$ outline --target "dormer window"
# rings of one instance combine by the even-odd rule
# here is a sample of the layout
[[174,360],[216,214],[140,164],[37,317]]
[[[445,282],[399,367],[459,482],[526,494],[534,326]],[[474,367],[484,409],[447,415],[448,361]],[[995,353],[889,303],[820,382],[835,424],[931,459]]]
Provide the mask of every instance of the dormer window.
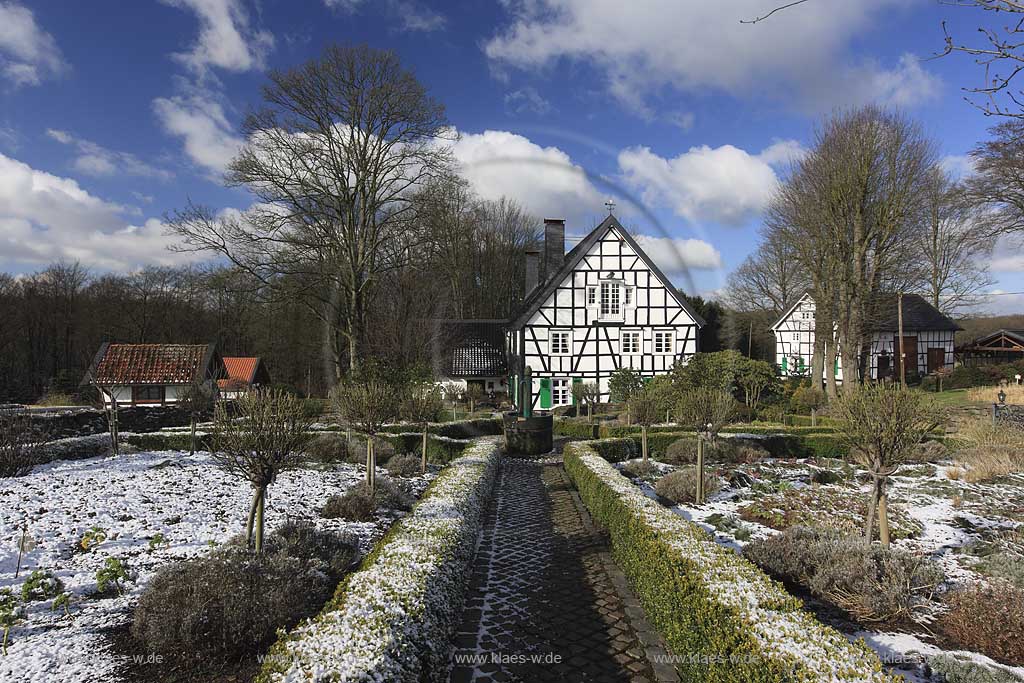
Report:
[[622,316],[622,284],[614,281],[606,281],[601,283],[600,312],[600,319],[620,319]]

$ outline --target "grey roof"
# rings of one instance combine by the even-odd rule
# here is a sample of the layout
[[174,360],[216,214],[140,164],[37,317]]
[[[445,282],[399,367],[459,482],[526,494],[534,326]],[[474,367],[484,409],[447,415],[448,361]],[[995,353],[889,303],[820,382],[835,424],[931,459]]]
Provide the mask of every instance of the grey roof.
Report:
[[437,357],[436,370],[440,375],[448,377],[503,377],[509,374],[505,349],[505,332],[508,321],[500,320],[438,320],[438,340],[440,347]]
[[[918,294],[903,294],[903,331],[940,331],[944,330],[955,331],[964,329],[937,309]],[[898,331],[898,308],[897,303],[898,293],[879,294],[876,301],[876,314],[869,326],[872,331]]]
[[628,244],[665,286],[675,300],[695,322],[699,328],[704,326],[705,322],[693,309],[659,268],[621,225],[615,216],[610,214],[572,249],[565,256],[561,268],[536,288],[527,297],[509,325],[511,329],[521,328],[531,316],[555,290],[560,282],[573,271],[594,244],[598,242],[610,228],[615,228]]
[[983,346],[987,345],[987,342],[994,341],[1003,336],[1008,337],[1024,347],[1024,330],[1016,329],[1008,329],[1002,328],[977,338],[966,344],[964,348]]

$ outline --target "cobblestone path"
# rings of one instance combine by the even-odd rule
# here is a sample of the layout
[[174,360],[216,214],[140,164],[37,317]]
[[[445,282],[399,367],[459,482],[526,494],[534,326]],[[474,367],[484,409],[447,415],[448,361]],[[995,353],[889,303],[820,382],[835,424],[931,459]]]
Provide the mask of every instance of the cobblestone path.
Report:
[[452,683],[475,681],[631,681],[677,681],[673,667],[650,662],[663,652],[657,634],[647,625],[642,609],[612,560],[602,536],[595,531],[558,458],[541,461],[505,458],[482,532],[462,622],[455,637],[450,675]]

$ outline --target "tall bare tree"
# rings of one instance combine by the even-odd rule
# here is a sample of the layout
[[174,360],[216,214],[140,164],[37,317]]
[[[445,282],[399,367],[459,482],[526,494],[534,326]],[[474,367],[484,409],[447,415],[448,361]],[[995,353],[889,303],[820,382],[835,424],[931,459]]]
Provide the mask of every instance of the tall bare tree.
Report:
[[975,172],[965,180],[965,194],[981,211],[979,218],[991,236],[1024,234],[1024,119],[1013,119],[999,124],[990,129],[991,138],[977,145],[971,152]]
[[274,287],[282,275],[295,276],[281,295],[297,298],[312,309],[323,325],[324,379],[340,380],[344,368],[358,369],[365,336],[368,297],[381,274],[409,259],[416,245],[419,230],[411,219],[413,194],[451,164],[450,148],[444,143],[452,134],[443,108],[399,61],[395,53],[365,47],[330,46],[321,57],[296,68],[272,72],[263,91],[264,107],[246,117],[243,127],[247,142],[230,165],[225,179],[230,186],[244,186],[260,200],[243,214],[223,215],[193,204],[171,217],[171,229],[185,240],[185,248],[217,252],[267,286]]
[[753,309],[767,311],[779,315],[809,288],[809,273],[798,260],[794,247],[768,230],[763,230],[762,240],[755,252],[746,258],[730,275],[727,282],[726,299],[730,306],[737,310],[748,311]]

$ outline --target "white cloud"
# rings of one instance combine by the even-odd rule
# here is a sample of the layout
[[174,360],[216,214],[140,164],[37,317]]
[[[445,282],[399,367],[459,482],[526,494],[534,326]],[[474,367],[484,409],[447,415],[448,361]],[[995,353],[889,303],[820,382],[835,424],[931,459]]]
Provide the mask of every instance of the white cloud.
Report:
[[617,160],[625,183],[639,192],[643,201],[649,205],[669,207],[675,214],[692,222],[710,221],[730,225],[742,224],[761,211],[778,182],[775,167],[799,156],[803,149],[794,141],[781,141],[773,144],[759,154],[753,154],[731,145],[717,147],[697,146],[671,159],[661,157],[646,147],[634,147],[621,151]]
[[447,20],[444,16],[429,8],[411,0],[391,0],[389,4],[391,13],[401,22],[401,27],[407,31],[432,32],[446,28]]
[[15,2],[0,2],[0,73],[4,78],[15,86],[26,85],[37,85],[45,78],[58,75],[66,69],[66,65],[53,37],[39,27],[31,10]]
[[217,175],[222,174],[243,143],[242,138],[236,134],[215,93],[195,90],[189,93],[166,98],[157,98],[153,103],[154,110],[164,129],[168,133],[183,140],[186,154],[192,161]]
[[938,83],[912,56],[904,55],[892,67],[852,56],[852,42],[870,28],[876,17],[891,17],[903,0],[863,0],[856,2],[810,2],[754,25],[739,23],[764,13],[764,0],[734,0],[726,3],[703,0],[637,0],[627,3],[616,0],[509,0],[513,22],[484,45],[485,52],[494,63],[531,70],[564,59],[591,62],[605,74],[607,90],[631,110],[649,116],[646,96],[666,86],[688,92],[722,91],[742,98],[771,98],[802,109],[826,110],[837,104],[849,104],[852,98],[910,106],[935,95]]
[[974,162],[971,156],[967,155],[946,155],[940,162],[942,169],[954,178],[959,179],[973,174],[975,169]]
[[121,174],[169,180],[175,176],[172,172],[146,163],[133,154],[108,149],[91,141],[77,137],[66,131],[49,128],[46,132],[48,137],[62,144],[72,146],[76,149],[77,155],[72,164],[75,169],[88,175],[99,176],[107,176]]
[[159,220],[149,219],[138,225],[130,224],[125,216],[135,212],[129,207],[106,201],[87,192],[74,180],[37,170],[20,161],[0,154],[0,251],[6,260],[33,267],[60,259],[80,260],[87,266],[105,269],[127,269],[150,263],[169,265],[197,260],[197,255],[171,252],[166,249],[173,239],[164,235],[164,226]]
[[533,87],[529,86],[525,86],[509,93],[505,95],[504,100],[507,107],[516,113],[529,112],[542,116],[553,111],[553,107],[550,102],[546,99]]
[[693,126],[695,122],[695,114],[692,112],[677,112],[668,115],[666,118],[668,122],[678,127],[684,131],[689,131]]
[[463,134],[453,146],[453,151],[464,175],[478,194],[486,199],[499,199],[504,196],[516,200],[537,217],[567,217],[570,221],[586,219],[603,212],[604,198],[591,183],[582,167],[572,162],[568,154],[556,147],[542,147],[525,137],[504,131],[489,130],[478,134]]
[[719,269],[723,266],[720,252],[712,245],[704,240],[689,238],[658,237],[638,234],[635,238],[641,247],[669,277],[686,273],[690,270],[712,270]]
[[265,58],[274,45],[274,36],[267,31],[252,27],[247,11],[239,0],[163,0],[166,4],[194,12],[199,20],[199,36],[189,52],[177,53],[173,56],[196,72],[202,74],[211,66],[238,72],[264,68]]

